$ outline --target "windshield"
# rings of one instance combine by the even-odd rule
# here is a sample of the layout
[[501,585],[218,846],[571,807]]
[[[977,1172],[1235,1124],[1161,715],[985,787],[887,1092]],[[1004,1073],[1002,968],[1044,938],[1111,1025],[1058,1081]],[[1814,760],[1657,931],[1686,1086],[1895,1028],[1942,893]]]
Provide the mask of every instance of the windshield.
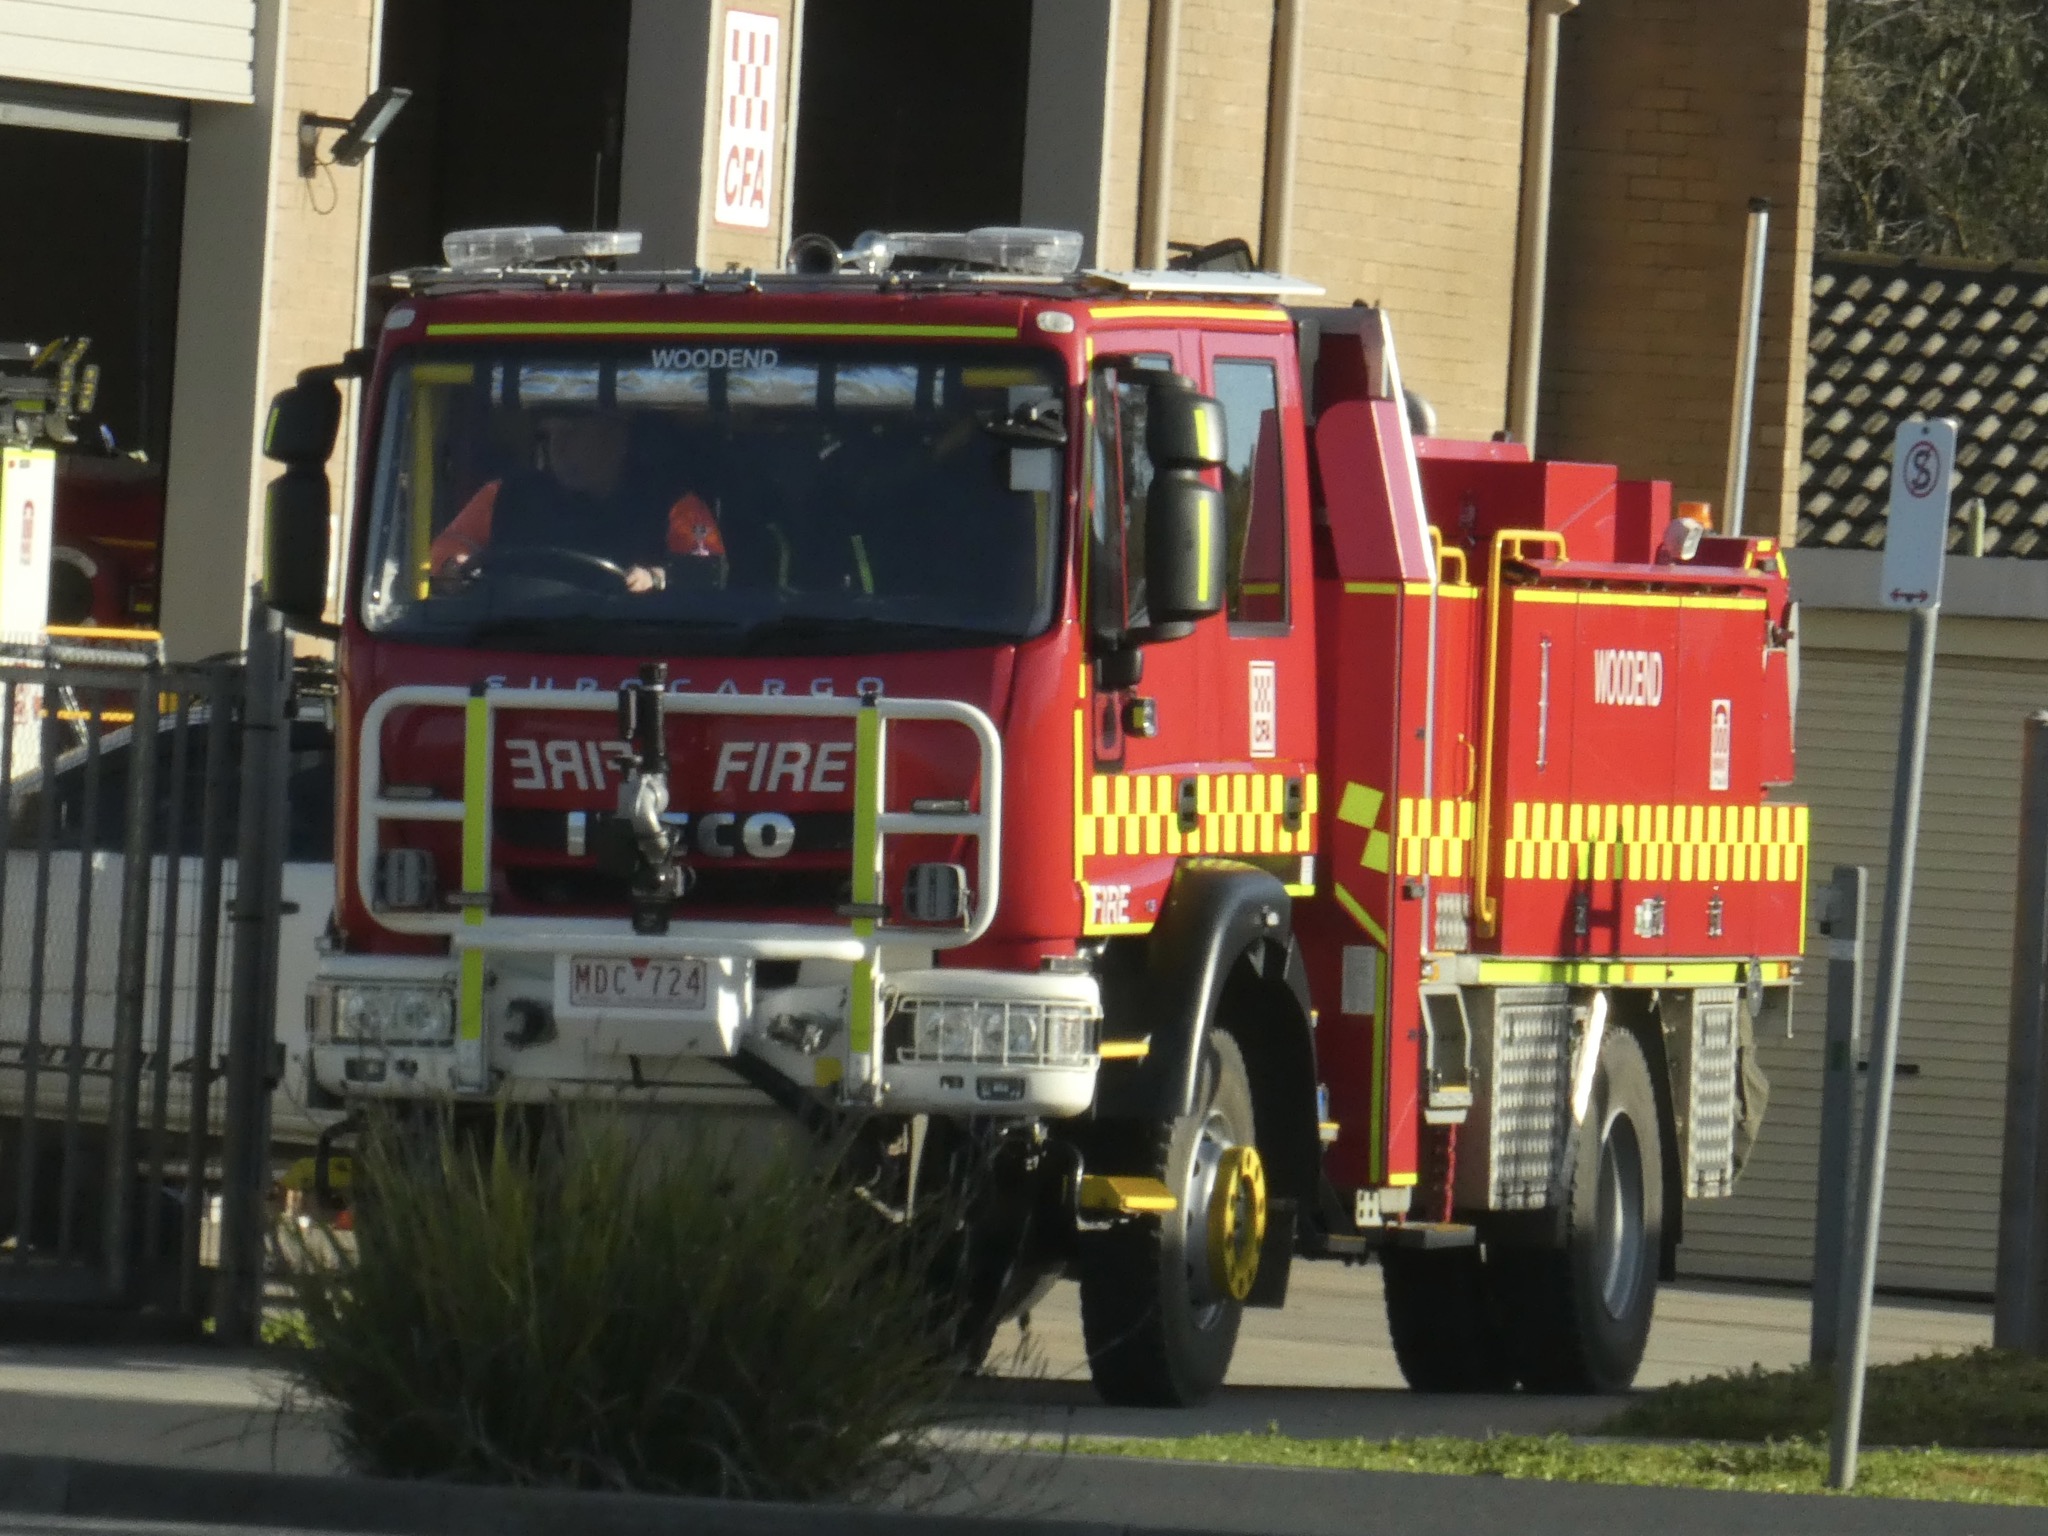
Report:
[[998,644],[1047,628],[1056,598],[1066,391],[1055,358],[1025,352],[734,345],[573,347],[515,341],[502,346],[413,352],[393,370],[382,425],[360,611],[370,631],[449,643],[585,651],[655,649],[678,654],[794,654]]

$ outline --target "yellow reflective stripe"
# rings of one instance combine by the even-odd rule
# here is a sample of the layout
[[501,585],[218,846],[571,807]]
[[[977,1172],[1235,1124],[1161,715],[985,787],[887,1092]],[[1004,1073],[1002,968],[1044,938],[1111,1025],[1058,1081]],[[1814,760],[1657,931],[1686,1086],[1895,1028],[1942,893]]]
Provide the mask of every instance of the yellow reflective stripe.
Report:
[[[1504,879],[1528,879],[1589,878],[1606,879],[1610,869],[1633,881],[1779,883],[1804,880],[1810,824],[1804,807],[1777,805],[1668,804],[1608,805],[1517,802],[1510,807],[1510,833],[1503,850]],[[1405,859],[1403,874],[1420,874],[1423,869]]]
[[1206,515],[1198,519],[1198,575],[1197,602],[1205,604],[1211,600],[1211,562],[1212,538],[1211,519]]
[[[1312,854],[1317,803],[1316,775],[1303,775],[1303,805],[1298,829],[1287,828],[1285,812],[1285,775],[1277,772],[1180,775],[1140,772],[1116,774],[1086,772],[1084,715],[1075,716],[1075,767],[1077,788],[1074,831],[1077,882],[1084,878],[1081,860],[1098,855],[1171,854]],[[1191,778],[1196,786],[1195,830],[1183,832],[1179,822],[1178,783]]]
[[1429,597],[1433,592],[1441,598],[1455,600],[1472,600],[1477,598],[1479,591],[1478,587],[1453,583],[1442,583],[1433,588],[1428,582],[1351,582],[1344,584],[1343,591],[1348,595],[1368,595],[1372,596],[1403,595],[1414,597]]
[[1616,592],[1547,588],[1521,588],[1514,591],[1513,600],[1518,603],[1545,605],[1575,605],[1698,610],[1762,611],[1768,606],[1764,598]]
[[1383,949],[1387,946],[1386,934],[1381,927],[1342,884],[1332,881],[1332,889],[1339,903]]
[[1088,312],[1092,319],[1224,320],[1269,323],[1285,323],[1290,319],[1285,309],[1259,306],[1129,303],[1091,305]]
[[[1745,979],[1746,962],[1720,961],[1551,961],[1481,960],[1478,980],[1484,985],[1517,985],[1562,984],[1588,986],[1678,983],[1688,985],[1737,985]],[[1775,982],[1789,979],[1790,964],[1778,961],[1761,967],[1765,981]]]
[[872,595],[874,591],[873,576],[862,536],[857,533],[850,536],[850,541],[862,589],[865,594]]
[[[883,791],[881,715],[870,698],[855,718],[855,802],[852,841],[852,901],[858,906],[871,906],[880,900],[881,862],[879,815]],[[849,1049],[858,1056],[873,1048],[875,1019],[874,964],[870,956],[854,966],[850,998]],[[877,927],[872,917],[855,917],[852,928],[857,937],[870,938]]]
[[639,337],[654,336],[748,337],[757,336],[818,337],[891,337],[951,339],[1015,339],[1018,333],[1015,326],[785,322],[756,322],[539,321],[533,322],[436,322],[426,327],[429,337],[539,336]]
[[[475,928],[484,925],[489,887],[489,814],[492,720],[488,699],[481,691],[475,691],[465,705],[462,847],[462,882],[465,895],[471,898],[463,911],[464,926]],[[463,950],[459,970],[458,1035],[461,1040],[480,1041],[483,1033],[484,953],[479,949]]]

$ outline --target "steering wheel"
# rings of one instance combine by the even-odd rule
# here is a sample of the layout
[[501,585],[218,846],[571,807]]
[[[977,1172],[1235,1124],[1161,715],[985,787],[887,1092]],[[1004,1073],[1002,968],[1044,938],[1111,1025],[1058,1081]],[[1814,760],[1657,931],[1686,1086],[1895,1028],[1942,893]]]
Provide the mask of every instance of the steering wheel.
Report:
[[581,589],[604,592],[625,588],[629,571],[614,561],[589,552],[551,545],[513,545],[500,549],[489,549],[467,561],[463,571],[466,584],[503,570],[524,570],[529,574],[553,579]]

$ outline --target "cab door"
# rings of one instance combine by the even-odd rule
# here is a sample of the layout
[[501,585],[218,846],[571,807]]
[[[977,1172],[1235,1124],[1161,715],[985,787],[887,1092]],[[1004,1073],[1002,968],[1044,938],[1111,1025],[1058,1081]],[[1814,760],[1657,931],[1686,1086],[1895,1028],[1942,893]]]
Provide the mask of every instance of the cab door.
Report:
[[1313,619],[1306,527],[1307,470],[1302,447],[1300,382],[1291,333],[1203,331],[1200,386],[1223,405],[1226,441],[1221,484],[1227,508],[1226,615],[1197,635],[1207,733],[1205,753],[1225,815],[1238,816],[1234,845],[1215,849],[1266,866],[1302,895],[1314,884],[1312,830],[1317,791],[1314,776],[1316,724]]
[[1201,359],[1182,332],[1134,330],[1096,333],[1087,402],[1087,613],[1091,657],[1081,682],[1081,718],[1077,725],[1077,874],[1082,886],[1084,932],[1095,935],[1144,932],[1156,922],[1175,863],[1190,847],[1180,808],[1181,784],[1202,772],[1210,748],[1201,695],[1204,674],[1200,654],[1206,631],[1222,627],[1220,618],[1207,621],[1183,638],[1119,648],[1110,639],[1148,624],[1144,578],[1145,510],[1153,469],[1145,444],[1146,370],[1168,370],[1197,378]]
[[[1314,689],[1306,539],[1291,535],[1289,510],[1306,507],[1306,466],[1300,455],[1298,380],[1285,334],[1121,333],[1096,336],[1097,367],[1090,392],[1090,615],[1098,640],[1084,685],[1079,846],[1085,932],[1100,934],[1144,931],[1156,920],[1176,863],[1188,856],[1232,856],[1267,868],[1303,894],[1312,883]],[[1105,652],[1100,635],[1146,623],[1143,583],[1144,504],[1153,469],[1144,450],[1144,368],[1170,366],[1211,394],[1226,389],[1226,467],[1215,475],[1230,509],[1226,613],[1200,621],[1188,635],[1146,643],[1135,656]],[[1115,465],[1125,488],[1121,520],[1105,490]]]

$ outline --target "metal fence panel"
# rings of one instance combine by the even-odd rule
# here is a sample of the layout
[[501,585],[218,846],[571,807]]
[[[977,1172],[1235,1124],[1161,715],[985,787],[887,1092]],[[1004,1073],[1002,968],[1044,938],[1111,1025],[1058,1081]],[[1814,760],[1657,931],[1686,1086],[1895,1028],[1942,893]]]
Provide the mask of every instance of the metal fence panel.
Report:
[[[274,748],[289,689],[256,689],[269,718],[252,721],[245,666],[236,660],[183,667],[135,657],[0,645],[0,827],[6,834],[4,878],[0,878],[0,1309],[44,1302],[150,1309],[196,1320],[218,1301],[206,1279],[215,1203],[253,1213],[268,1190],[267,1160],[245,1155],[228,1186],[227,1143],[266,1145],[267,1127],[232,1125],[226,1018],[247,1021],[233,1048],[267,1064],[275,999],[232,995],[275,972],[277,902],[260,900],[223,922],[230,902],[275,887],[277,877],[238,879],[235,799],[269,826],[281,813],[285,757]],[[264,1114],[264,1094],[251,1091],[240,1102]]]

